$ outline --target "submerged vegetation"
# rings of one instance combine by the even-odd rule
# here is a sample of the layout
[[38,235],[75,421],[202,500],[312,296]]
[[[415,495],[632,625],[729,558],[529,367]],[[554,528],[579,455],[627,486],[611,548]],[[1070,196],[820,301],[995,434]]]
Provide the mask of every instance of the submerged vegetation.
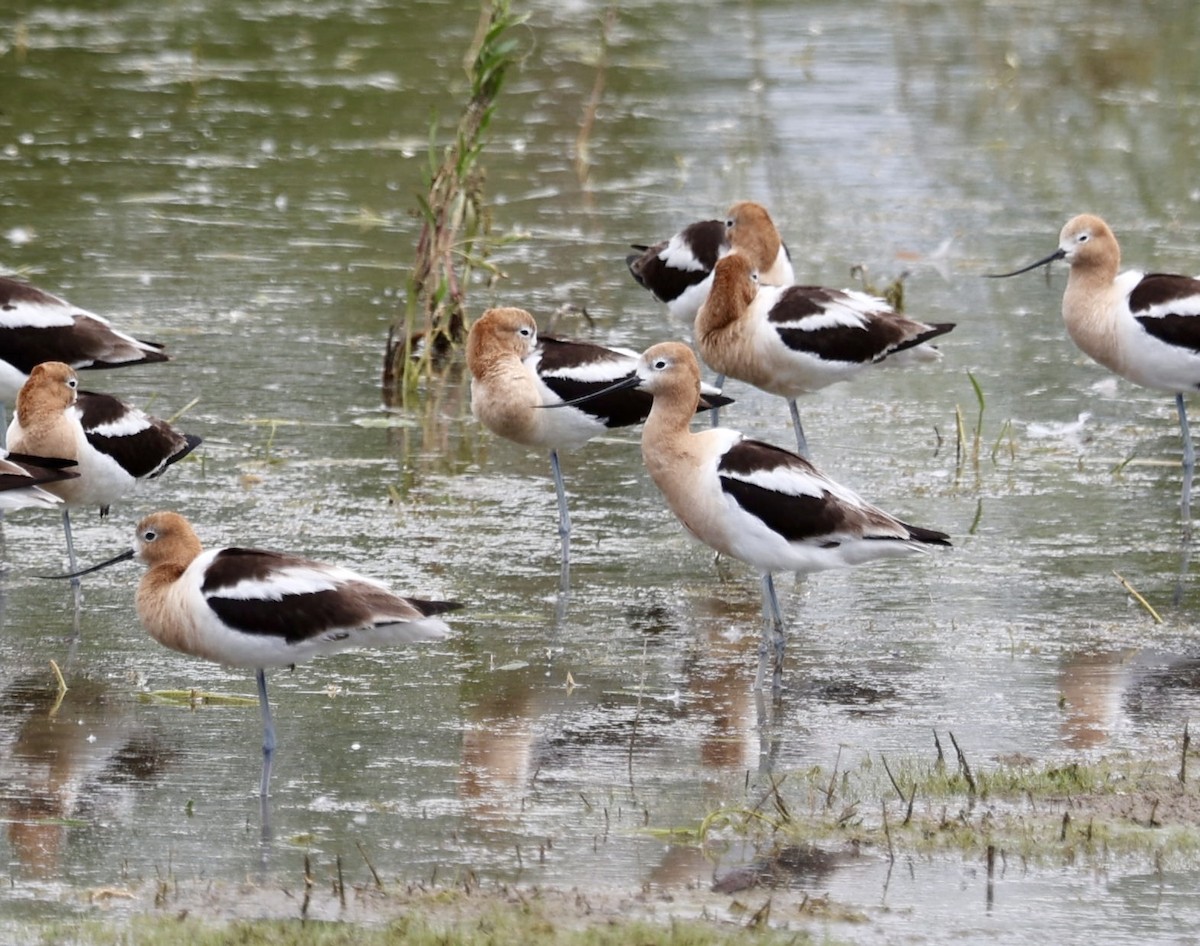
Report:
[[392,403],[404,403],[435,360],[464,339],[466,330],[465,289],[475,270],[488,267],[486,241],[491,225],[483,194],[483,169],[480,161],[499,94],[509,71],[521,59],[520,46],[513,32],[527,17],[512,12],[510,0],[486,1],[473,52],[468,57],[469,96],[451,143],[439,150],[437,142],[438,122],[435,117],[430,130],[426,194],[418,196],[421,227],[407,289],[405,308],[390,328],[385,357],[383,384],[385,395]]
[[[372,891],[352,906],[355,923],[341,919],[201,919],[184,910],[142,914],[124,923],[110,918],[69,921],[20,928],[23,943],[86,946],[224,946],[380,946],[403,943],[407,946],[622,946],[799,946],[816,942],[836,942],[823,935],[817,939],[805,932],[770,930],[755,917],[743,922],[716,922],[700,919],[644,918],[646,911],[624,900],[618,902],[588,893],[504,887],[486,891],[443,888],[393,893]],[[362,906],[375,916],[364,922]]]
[[306,855],[292,885],[226,885],[168,877],[86,892],[93,907],[113,908],[114,914],[0,925],[0,935],[17,932],[20,941],[39,944],[216,946],[220,944],[415,944],[612,946],[769,946],[854,940],[854,926],[871,921],[870,914],[822,894],[826,877],[846,861],[945,858],[974,861],[986,870],[988,889],[1010,869],[1049,868],[1168,870],[1200,863],[1200,789],[1186,774],[1191,741],[1185,729],[1177,756],[1147,759],[1125,754],[1058,764],[1038,764],[1020,756],[972,764],[952,733],[945,748],[935,733],[936,757],[932,760],[868,754],[849,766],[814,767],[780,776],[757,788],[748,786],[751,803],[714,810],[692,827],[648,830],[675,845],[698,845],[716,863],[711,890],[693,886],[620,894],[611,890],[480,883],[472,872],[445,882],[385,882],[367,859],[368,872],[353,883],[341,860],[319,867]]
[[[1161,869],[1167,864],[1200,864],[1200,789],[1185,777],[1190,740],[1185,731],[1180,758],[1149,760],[1126,755],[1042,766],[1020,756],[973,767],[951,734],[956,763],[948,763],[940,742],[934,763],[866,755],[855,767],[813,768],[774,780],[751,807],[715,810],[693,829],[671,832],[676,841],[686,836],[712,850],[728,843],[749,841],[760,854],[757,871],[745,876],[745,885],[780,880],[779,860],[809,867],[822,850],[886,857],[952,855],[1008,864],[1014,857],[1024,864],[1101,866],[1116,859]],[[809,849],[803,860],[795,854]]]

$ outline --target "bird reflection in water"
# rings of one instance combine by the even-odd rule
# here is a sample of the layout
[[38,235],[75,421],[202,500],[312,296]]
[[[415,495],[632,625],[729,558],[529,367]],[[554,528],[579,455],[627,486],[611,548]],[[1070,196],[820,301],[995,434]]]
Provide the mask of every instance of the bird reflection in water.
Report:
[[[569,678],[572,650],[510,662],[500,661],[464,684],[463,701],[467,705],[458,791],[474,820],[510,824],[523,820],[524,804],[540,783],[549,784],[561,779],[563,771],[598,771],[584,760],[601,761],[608,778],[621,771],[633,782],[656,777],[661,753],[677,754],[686,742],[693,765],[708,773],[758,771],[765,757],[755,691],[748,685],[746,670],[757,658],[759,603],[745,596],[734,601],[701,589],[686,601],[686,616],[659,600],[631,602],[623,611],[624,622],[641,638],[651,664],[666,659],[676,663],[677,691],[641,689],[638,656],[612,660],[610,675],[594,665],[592,671]],[[647,671],[648,679],[662,678],[658,669]],[[480,654],[480,665],[487,668],[489,656]]]
[[93,679],[72,679],[68,690],[59,691],[48,668],[46,674],[13,679],[0,693],[0,807],[14,858],[28,875],[40,878],[56,877],[73,828],[91,825],[103,811],[111,820],[130,820],[127,811],[132,791],[158,778],[176,753],[163,745],[155,732],[137,722],[130,698]]
[[1122,699],[1131,677],[1129,662],[1136,652],[1130,649],[1106,652],[1078,652],[1065,655],[1059,665],[1059,690],[1063,714],[1060,732],[1063,744],[1071,749],[1087,749],[1101,747],[1108,743],[1122,718]]

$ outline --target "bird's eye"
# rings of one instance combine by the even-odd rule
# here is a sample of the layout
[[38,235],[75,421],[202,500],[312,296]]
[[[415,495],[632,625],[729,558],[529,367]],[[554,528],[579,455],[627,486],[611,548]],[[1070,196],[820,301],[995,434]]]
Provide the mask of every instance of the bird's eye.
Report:
[[527,326],[523,326],[518,329],[518,334],[522,336],[527,338],[532,336],[534,330]]
[[1087,242],[1090,238],[1090,233],[1084,232],[1078,235],[1076,239],[1078,243],[1083,243]]
[[756,284],[759,282],[759,275],[757,271],[752,271],[750,275],[751,280]]
[[153,542],[157,537],[156,530],[149,528],[142,532],[141,537],[142,540],[147,543]]
[[78,384],[77,379],[72,377],[67,380],[67,386],[72,389],[76,389]]
[[727,218],[725,221],[725,227],[727,230],[733,228],[735,224],[734,218]]
[[669,364],[668,360],[664,357],[660,357],[651,364],[653,368],[660,371],[666,369]]

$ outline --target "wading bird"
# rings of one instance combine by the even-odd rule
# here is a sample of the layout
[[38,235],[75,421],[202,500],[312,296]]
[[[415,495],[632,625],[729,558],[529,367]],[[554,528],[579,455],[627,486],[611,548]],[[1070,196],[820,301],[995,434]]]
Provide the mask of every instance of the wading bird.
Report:
[[903,353],[910,360],[937,361],[942,355],[927,342],[954,329],[954,323],[927,324],[899,313],[881,299],[853,290],[838,290],[815,286],[772,286],[759,284],[752,260],[738,251],[722,257],[715,265],[711,290],[695,318],[695,342],[704,361],[719,374],[718,384],[730,376],[787,399],[800,455],[809,454],[795,398],[852,378],[868,367]]
[[[644,391],[616,390],[599,394],[585,403],[550,411],[540,409],[608,389],[616,381],[632,376],[638,360],[637,352],[539,335],[534,317],[520,308],[494,308],[486,311],[472,326],[467,340],[467,362],[472,375],[471,404],[473,415],[494,433],[520,444],[548,449],[558,503],[564,579],[569,565],[570,519],[557,451],[577,447],[610,428],[639,424],[650,412],[653,400]],[[709,388],[698,410],[732,403]]]
[[170,360],[161,344],[141,340],[118,330],[107,320],[27,283],[7,277],[0,277],[0,401],[11,404],[36,364],[49,361],[64,362],[77,370],[115,368]]
[[692,433],[689,424],[700,396],[700,367],[693,352],[683,343],[671,342],[653,346],[641,355],[635,375],[618,386],[639,388],[652,394],[655,403],[642,431],[642,452],[645,465],[669,507],[691,535],[721,553],[760,569],[765,622],[756,686],[762,686],[768,652],[773,653],[773,690],[781,689],[784,646],[783,622],[771,575],[776,571],[807,573],[910,554],[931,546],[950,546],[948,534],[906,524],[821,473],[806,458],[769,444],[745,438],[740,432],[720,427]]
[[634,279],[667,305],[670,315],[691,326],[712,285],[712,273],[718,259],[735,250],[749,258],[760,275],[762,284],[785,286],[794,282],[794,273],[789,254],[767,210],[761,204],[743,200],[731,206],[724,220],[706,220],[691,224],[668,239],[650,246],[635,245],[636,253],[627,256],[626,262]]
[[347,569],[280,552],[249,548],[227,547],[205,550],[189,522],[177,513],[162,510],[143,518],[136,527],[136,547],[76,574],[83,574],[136,558],[148,567],[137,590],[136,605],[140,621],[154,640],[171,649],[225,665],[255,670],[264,734],[260,795],[267,797],[276,739],[266,687],[265,668],[285,667],[325,654],[366,647],[381,647],[444,639],[451,630],[437,615],[459,608],[459,603],[400,597],[381,584]]
[[[69,509],[78,506],[98,506],[102,516],[107,514],[110,504],[129,493],[140,480],[159,476],[169,466],[184,457],[201,442],[201,438],[176,431],[173,427],[110,395],[80,392],[75,370],[62,362],[48,362],[35,366],[17,398],[16,416],[7,431],[7,444],[14,451],[73,462],[74,477],[46,484],[44,488],[63,499],[63,523],[71,571],[76,568]],[[80,603],[78,579],[74,583],[77,607]]]
[[1200,389],[1200,280],[1183,275],[1127,271],[1120,274],[1120,247],[1106,221],[1089,213],[1072,217],[1061,230],[1058,248],[1048,256],[1018,270],[993,276],[998,279],[1018,275],[1062,258],[1071,266],[1062,302],[1062,316],[1072,341],[1094,360],[1125,379],[1141,386],[1174,393],[1182,438],[1184,482],[1181,503],[1183,519],[1189,523],[1191,488],[1195,465],[1195,454],[1187,416],[1184,393]]

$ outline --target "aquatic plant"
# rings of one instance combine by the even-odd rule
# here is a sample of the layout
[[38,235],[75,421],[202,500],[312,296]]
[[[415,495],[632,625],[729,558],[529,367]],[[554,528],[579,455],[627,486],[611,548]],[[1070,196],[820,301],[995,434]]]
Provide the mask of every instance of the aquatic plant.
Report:
[[389,330],[383,375],[384,396],[389,402],[403,404],[415,389],[418,379],[428,374],[433,363],[466,338],[465,292],[475,270],[487,268],[487,240],[490,222],[484,198],[482,156],[499,95],[510,68],[522,59],[521,46],[512,31],[526,20],[526,15],[512,13],[510,0],[485,0],[480,26],[466,67],[471,90],[451,143],[439,149],[437,139],[438,119],[431,121],[425,194],[417,196],[421,226],[407,288],[405,307]]

